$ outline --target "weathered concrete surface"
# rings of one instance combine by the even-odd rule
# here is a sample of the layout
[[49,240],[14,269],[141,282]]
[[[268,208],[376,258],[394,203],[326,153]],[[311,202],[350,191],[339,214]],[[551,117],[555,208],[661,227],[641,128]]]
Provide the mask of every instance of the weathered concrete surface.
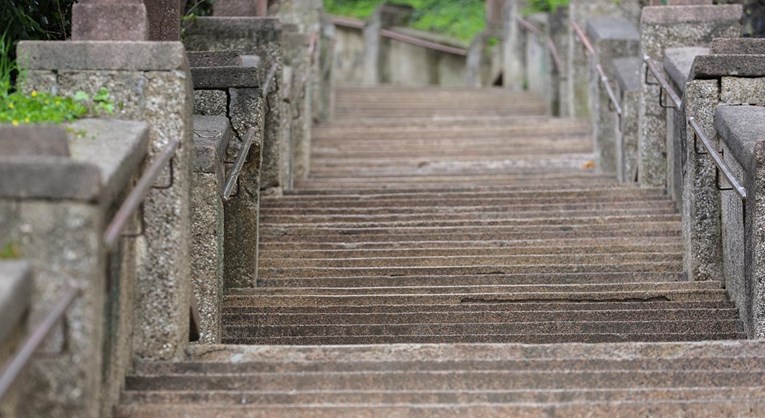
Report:
[[[683,235],[686,254],[684,256],[685,270],[690,280],[715,280],[722,276],[721,232],[719,191],[717,186],[715,166],[709,156],[698,153],[704,151],[702,143],[693,141],[691,127],[685,127],[689,135],[685,152],[685,162],[683,192]],[[694,117],[709,138],[715,138],[714,119],[714,110],[719,101],[719,83],[715,80],[692,80],[687,83],[684,99],[686,116]]]
[[283,43],[283,57],[285,64],[291,67],[291,77],[283,82],[290,83],[289,94],[285,98],[290,108],[291,119],[288,139],[289,143],[291,179],[303,179],[307,177],[310,166],[312,107],[312,92],[313,76],[312,55],[316,46],[312,43],[311,36],[298,32],[297,25],[285,25]]
[[[268,104],[265,119],[265,131],[262,144],[263,162],[261,169],[260,186],[264,189],[279,189],[287,187],[290,183],[289,174],[289,156],[283,151],[288,149],[286,132],[290,117],[278,86],[282,85],[282,56],[280,48],[283,39],[281,22],[273,18],[223,17],[198,18],[186,26],[186,36],[184,43],[190,51],[210,51],[235,50],[245,55],[259,55],[265,64],[260,69],[263,80],[273,64],[277,66],[275,87],[267,97]],[[233,120],[232,127],[239,136],[245,131],[240,131]]]
[[191,253],[192,257],[191,276],[200,316],[200,342],[209,344],[219,342],[221,329],[220,312],[223,289],[224,249],[224,211],[222,198],[225,170],[224,162],[229,139],[231,135],[229,123],[227,117],[194,116],[194,138],[195,148],[194,169],[192,177],[191,211],[192,233]]
[[[683,194],[683,168],[687,134],[686,129],[686,112],[684,107],[679,109],[673,108],[666,110],[667,130],[666,146],[667,154],[667,186],[668,192],[673,198],[679,208],[685,203],[682,198]],[[665,49],[664,70],[668,76],[667,80],[674,91],[682,100],[691,71],[695,57],[708,53],[708,48],[694,47],[679,47]],[[663,92],[665,105],[674,106],[667,92]]]
[[120,2],[105,0],[83,0],[72,5],[72,39],[76,41],[90,40],[95,41],[141,41],[149,39],[150,29],[147,8],[142,0],[128,0]]
[[[591,57],[590,66],[589,95],[592,99],[594,120],[596,162],[597,166],[602,172],[609,174],[616,174],[618,170],[619,151],[617,147],[618,115],[613,110],[613,104],[605,86],[594,66],[601,65],[604,69],[612,59],[623,57],[637,56],[639,47],[639,35],[635,26],[631,21],[620,17],[595,17],[587,21],[586,32],[593,43],[596,53],[596,57]],[[616,88],[615,83],[609,79],[609,87]]]
[[190,68],[201,67],[237,66],[243,65],[242,55],[239,52],[232,50],[226,51],[188,51],[187,55],[189,62]]
[[[10,241],[27,260],[35,278],[33,283],[28,276],[32,302],[28,320],[32,324],[39,322],[58,300],[65,285],[74,285],[83,290],[67,312],[64,326],[57,328],[44,345],[43,352],[56,355],[42,356],[35,359],[18,385],[18,394],[23,401],[14,406],[10,416],[101,417],[103,409],[114,405],[127,368],[121,367],[113,374],[113,367],[117,362],[121,366],[132,360],[130,353],[132,332],[133,310],[118,311],[118,305],[132,301],[133,278],[115,275],[115,262],[126,254],[116,248],[109,261],[102,245],[102,234],[120,197],[129,186],[147,151],[148,129],[145,123],[95,120],[82,120],[70,125],[71,160],[92,166],[98,173],[99,191],[95,198],[80,200],[76,197],[3,198],[0,205],[2,225],[0,229],[12,237]],[[55,181],[56,171],[38,174],[37,183]],[[127,324],[127,328],[114,329],[115,322]],[[105,298],[106,294],[113,295],[108,304]],[[59,160],[65,157],[39,157]]]
[[765,39],[759,38],[717,38],[712,41],[710,48],[712,54],[733,55],[765,55]]
[[[138,305],[145,307],[138,311],[135,342],[136,356],[140,358],[172,358],[181,354],[188,341],[189,323],[188,317],[190,297],[189,221],[192,129],[191,119],[193,100],[191,84],[184,46],[175,42],[150,43],[66,42],[48,42],[46,46],[35,43],[19,43],[19,56],[38,57],[30,62],[28,69],[37,71],[48,70],[55,63],[40,53],[55,50],[57,56],[71,57],[64,60],[66,71],[50,71],[56,78],[57,88],[61,94],[70,94],[82,90],[92,95],[102,86],[108,86],[116,108],[112,118],[145,120],[150,126],[150,154],[154,155],[162,150],[171,139],[178,139],[182,144],[173,159],[173,183],[171,188],[151,191],[145,203],[146,234],[137,240],[139,259]],[[136,56],[117,58],[107,52],[115,50],[134,51]],[[160,176],[157,184],[168,184],[171,178],[167,172]],[[121,63],[138,59],[121,71],[114,69]],[[38,87],[27,82],[24,88],[28,90]],[[80,62],[73,60],[72,56],[86,57]]]
[[0,326],[0,345],[4,345],[7,339],[9,339],[15,329],[19,327],[26,312],[29,307],[33,284],[33,278],[28,263],[18,260],[13,261],[0,261],[0,315],[4,319]]
[[[666,48],[677,47],[708,46],[715,37],[738,37],[741,33],[741,23],[742,9],[740,5],[720,5],[718,6],[653,6],[643,8],[641,20],[641,56],[647,56],[658,62],[663,62]],[[642,85],[640,113],[639,176],[639,183],[646,187],[662,187],[668,185],[667,160],[666,130],[667,111],[659,106],[659,85],[649,84],[644,80]],[[642,72],[646,70],[646,64],[643,64]],[[651,84],[656,81],[649,78]]]
[[526,36],[515,19],[521,15],[526,3],[524,0],[511,0],[506,2],[502,14],[503,23],[502,46],[504,64],[503,67],[503,83],[505,87],[515,91],[523,91],[526,77],[525,52]]
[[640,84],[640,60],[637,56],[612,59],[608,72],[613,75],[617,87],[615,91],[616,96],[621,98],[621,105],[623,113],[621,119],[621,123],[616,133],[616,172],[619,182],[631,183],[637,181],[638,115]]
[[715,126],[724,145],[726,162],[731,166],[735,176],[747,190],[747,201],[743,202],[734,192],[722,192],[723,263],[726,285],[740,312],[747,331],[751,337],[761,339],[765,334],[765,272],[762,267],[765,251],[764,229],[761,192],[763,185],[763,145],[761,127],[765,119],[765,109],[757,106],[718,106],[715,116]]
[[665,49],[665,57],[663,62],[665,70],[669,77],[667,81],[672,81],[677,89],[678,96],[682,97],[685,90],[685,86],[692,72],[692,69],[695,58],[700,55],[707,55],[711,49],[702,47],[676,47]]
[[[570,115],[576,117],[590,117],[593,100],[590,98],[589,91],[590,70],[587,56],[582,44],[577,39],[573,28],[569,24],[568,31],[568,38],[574,41],[569,43],[568,50],[561,53],[568,55],[568,75],[569,82],[567,94],[568,100],[572,106]],[[597,17],[620,17],[634,23],[638,22],[642,0],[624,0],[617,2],[610,0],[571,0],[569,8],[569,19],[585,30],[587,20]]]
[[70,156],[67,133],[64,129],[58,126],[48,125],[23,125],[16,127],[9,124],[4,124],[0,126],[0,155],[7,156],[59,156],[66,157]]

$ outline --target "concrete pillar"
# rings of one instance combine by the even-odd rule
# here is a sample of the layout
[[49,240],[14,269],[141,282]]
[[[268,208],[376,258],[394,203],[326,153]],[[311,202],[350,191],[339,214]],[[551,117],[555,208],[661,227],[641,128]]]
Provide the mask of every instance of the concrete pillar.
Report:
[[[586,32],[592,42],[596,52],[596,56],[591,58],[590,67],[590,94],[593,104],[593,114],[595,138],[595,149],[598,169],[607,174],[617,174],[619,152],[616,141],[618,124],[618,116],[612,108],[612,103],[606,87],[600,78],[600,74],[596,70],[596,65],[600,65],[603,69],[610,67],[611,61],[616,58],[631,56],[636,56],[639,51],[639,34],[635,24],[623,18],[605,17],[596,17],[587,21]],[[616,92],[616,84],[613,80],[609,80],[609,87]],[[608,77],[613,79],[613,74]]]
[[[570,23],[568,29],[570,41],[567,53],[569,65],[568,70],[568,100],[571,104],[571,117],[590,117],[594,99],[590,98],[589,84],[590,74],[590,69],[586,52],[581,42],[579,42]],[[638,22],[641,10],[641,0],[624,0],[620,1],[606,0],[571,0],[569,8],[569,19],[579,25],[585,31],[587,20],[596,17],[620,17],[634,23]]]
[[526,3],[524,0],[508,0],[504,5],[502,16],[504,21],[503,26],[502,40],[503,62],[503,86],[514,91],[522,91],[525,87],[526,83],[525,64],[525,54],[526,34],[516,22],[516,17],[521,15]]
[[149,39],[153,41],[180,41],[180,27],[181,17],[183,13],[179,0],[145,0],[145,4],[148,16],[149,24]]
[[[641,20],[641,56],[647,56],[659,63],[665,59],[665,49],[673,47],[706,46],[716,37],[739,37],[742,31],[741,23],[742,9],[740,5],[720,5],[718,6],[656,6],[644,8]],[[638,175],[640,185],[647,187],[666,187],[668,183],[667,170],[666,123],[667,117],[666,110],[659,105],[660,89],[653,77],[649,77],[648,83],[643,76],[641,84]],[[643,63],[642,74],[646,71],[647,65]]]
[[143,0],[81,0],[73,4],[72,13],[72,40],[76,41],[85,40],[104,41],[108,40],[117,41],[143,41],[149,39],[149,28],[148,13]]

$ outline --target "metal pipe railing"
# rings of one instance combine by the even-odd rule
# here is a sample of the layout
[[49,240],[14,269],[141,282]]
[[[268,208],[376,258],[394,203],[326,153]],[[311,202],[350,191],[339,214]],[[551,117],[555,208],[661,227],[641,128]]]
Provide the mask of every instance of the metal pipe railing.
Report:
[[695,134],[701,141],[717,167],[731,186],[734,191],[740,196],[743,201],[746,201],[747,197],[747,191],[735,177],[732,171],[722,158],[720,154],[698,124],[694,117],[688,118],[688,122]]
[[256,132],[254,127],[250,127],[245,134],[241,149],[235,161],[231,171],[226,181],[223,193],[223,201],[229,201],[236,186],[245,162],[252,146],[254,142]]
[[539,28],[530,22],[518,16],[515,17],[517,23],[524,28],[529,31],[540,37],[547,37],[546,46],[552,58],[557,71],[560,73],[563,67],[562,60],[561,56],[555,44],[551,38]]
[[[251,127],[245,133],[243,142],[239,154],[234,162],[232,169],[225,183],[224,189],[221,197],[226,201],[230,200],[238,182],[240,176],[248,155],[253,144],[256,134],[255,128]],[[261,97],[265,98],[270,92],[273,83],[276,78],[276,72],[278,69],[278,64],[272,64],[267,75],[261,90]]]
[[681,109],[683,104],[681,99],[671,86],[660,70],[658,69],[656,65],[653,61],[648,55],[644,55],[643,60],[647,65],[647,71],[651,72],[658,82],[661,88],[668,94],[672,101],[676,109]]
[[432,50],[460,56],[467,56],[468,54],[467,50],[463,48],[452,47],[423,39],[413,36],[401,33],[388,29],[382,29],[380,34],[384,37],[412,45],[421,47]]
[[[421,47],[441,52],[462,56],[467,56],[467,50],[463,48],[452,47],[413,36],[401,33],[388,29],[381,29],[381,36],[402,42]],[[329,18],[333,25],[356,29],[364,29],[365,22],[354,19],[345,18],[336,16],[332,16]]]
[[107,249],[113,248],[119,239],[130,218],[140,206],[145,199],[149,191],[163,169],[168,166],[176,151],[180,145],[180,141],[174,139],[165,147],[145,172],[123,203],[106,229],[104,236],[104,244]]
[[[620,116],[622,115],[622,108],[610,84],[609,79],[604,70],[601,64],[597,63],[594,67],[598,73],[601,82],[604,87],[605,88],[615,112]],[[572,20],[570,23],[577,37],[583,45],[588,55],[594,58],[596,57],[596,52],[590,41],[577,23]]]
[[70,286],[66,286],[64,293],[42,321],[37,325],[12,358],[4,367],[0,373],[0,401],[7,393],[10,388],[31,360],[34,354],[44,341],[55,325],[60,321],[67,310],[80,293],[80,289]]

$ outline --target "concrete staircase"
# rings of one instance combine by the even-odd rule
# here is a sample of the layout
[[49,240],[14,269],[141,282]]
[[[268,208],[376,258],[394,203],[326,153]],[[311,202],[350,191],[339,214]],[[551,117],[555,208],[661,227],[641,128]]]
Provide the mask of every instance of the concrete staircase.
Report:
[[681,247],[681,219],[663,191],[621,185],[592,169],[591,129],[581,122],[542,117],[542,102],[530,96],[497,91],[454,89],[346,88],[339,92],[337,122],[315,129],[311,176],[291,194],[263,200],[259,288],[229,290],[224,307],[224,346],[193,346],[186,361],[139,364],[127,383],[118,417],[386,416],[758,416],[765,413],[765,350],[745,338],[736,310],[719,282],[683,282]]

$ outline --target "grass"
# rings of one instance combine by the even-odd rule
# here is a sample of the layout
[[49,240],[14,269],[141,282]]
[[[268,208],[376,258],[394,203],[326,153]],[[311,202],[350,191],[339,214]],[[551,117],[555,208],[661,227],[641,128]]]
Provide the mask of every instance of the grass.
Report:
[[[9,53],[12,43],[7,40],[7,36],[5,34],[0,37],[0,123],[7,123],[17,126],[22,124],[43,123],[61,123],[82,118],[90,113],[103,114],[111,114],[115,110],[108,90],[103,87],[92,97],[83,91],[76,92],[73,97],[63,97],[44,92],[32,91],[28,94],[24,94],[16,88],[15,83],[23,83],[25,76],[25,71],[19,67],[16,61],[11,59]],[[13,76],[17,77],[14,84]]]
[[[415,29],[446,35],[466,43],[470,42],[474,37],[485,29],[485,2],[481,0],[396,0],[395,3],[412,6],[415,11],[408,25]],[[379,0],[325,0],[325,10],[330,14],[353,17],[366,20],[383,1]]]

